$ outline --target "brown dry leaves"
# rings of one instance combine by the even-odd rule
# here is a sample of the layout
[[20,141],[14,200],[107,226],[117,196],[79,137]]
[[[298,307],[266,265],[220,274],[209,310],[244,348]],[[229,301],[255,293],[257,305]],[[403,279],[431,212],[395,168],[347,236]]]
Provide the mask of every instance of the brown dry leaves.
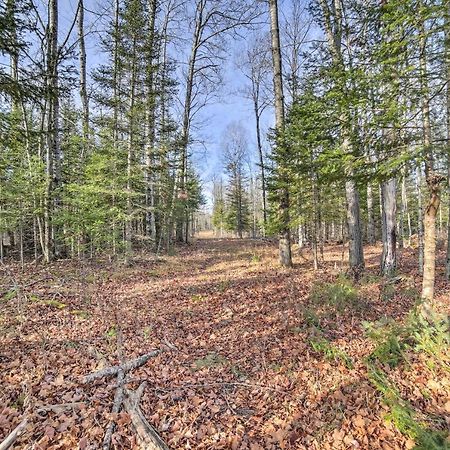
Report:
[[[232,240],[203,240],[160,262],[144,257],[127,269],[104,262],[91,263],[59,262],[47,268],[27,268],[26,273],[13,268],[18,283],[25,285],[35,280],[42,280],[9,301],[1,300],[0,331],[0,441],[16,426],[25,414],[30,414],[30,425],[19,442],[20,449],[34,443],[36,449],[98,449],[109,419],[115,380],[101,380],[90,386],[81,385],[82,376],[107,364],[115,364],[117,329],[122,331],[126,356],[129,360],[156,348],[167,350],[133,373],[130,387],[135,388],[144,378],[148,385],[141,404],[143,411],[171,448],[255,450],[288,449],[411,449],[411,442],[383,420],[385,409],[368,381],[362,359],[373,348],[360,327],[362,320],[375,320],[386,314],[398,318],[404,317],[413,302],[398,292],[390,302],[380,300],[377,283],[360,288],[368,305],[363,311],[330,312],[316,309],[321,326],[334,345],[347,352],[355,364],[352,370],[339,361],[328,361],[309,346],[312,332],[304,312],[310,307],[309,292],[314,279],[333,280],[340,261],[341,248],[327,248],[326,261],[318,272],[312,272],[310,262],[301,257],[293,270],[281,270],[276,267],[276,246],[267,243]],[[394,374],[404,396],[423,412],[449,415],[449,379],[440,374],[438,378],[418,359],[410,370],[398,369]],[[118,425],[113,437],[114,448],[135,448],[135,441],[127,415],[121,412],[115,419]],[[404,254],[402,271],[417,279],[413,254]],[[379,249],[369,248],[368,258],[375,273]],[[440,301],[448,307],[448,296],[439,280]],[[1,282],[7,290],[11,280],[5,275]],[[72,404],[52,411],[48,405]]]

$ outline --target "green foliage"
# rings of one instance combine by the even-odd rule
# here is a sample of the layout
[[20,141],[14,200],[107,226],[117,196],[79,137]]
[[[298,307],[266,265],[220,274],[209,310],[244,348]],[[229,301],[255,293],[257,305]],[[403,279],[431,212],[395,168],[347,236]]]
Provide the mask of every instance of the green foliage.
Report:
[[208,368],[213,367],[224,365],[228,363],[227,359],[226,359],[220,355],[214,352],[207,354],[204,358],[201,358],[194,361],[194,369],[196,370],[200,370],[204,368]]
[[427,320],[417,311],[412,311],[403,324],[399,323],[393,319],[386,318],[373,323],[365,322],[363,323],[367,336],[376,344],[376,348],[369,357],[369,361],[378,361],[393,367],[406,360],[407,351],[424,352],[434,359],[437,363],[441,363],[443,360],[442,356],[446,353],[450,344],[450,336],[448,319],[438,317],[432,324]]
[[392,422],[401,433],[407,436],[416,443],[415,450],[442,450],[449,449],[450,445],[446,439],[446,433],[439,431],[429,429],[423,420],[419,420],[416,413],[410,404],[401,397],[396,387],[383,370],[377,368],[375,364],[370,361],[368,368],[369,379],[374,386],[381,395],[384,403],[389,407],[389,411],[384,418],[388,421]]
[[424,421],[420,419],[410,404],[401,398],[399,391],[382,368],[387,366],[394,367],[400,363],[407,361],[407,351],[424,352],[437,362],[441,362],[445,359],[450,342],[449,327],[448,320],[438,319],[432,324],[416,311],[413,311],[407,318],[404,324],[400,324],[390,318],[374,323],[365,323],[366,333],[376,343],[376,348],[366,360],[368,370],[369,380],[380,393],[383,401],[389,408],[389,412],[386,416],[387,420],[391,421],[399,431],[415,441],[417,450],[441,450],[450,448],[445,432],[429,429]]
[[370,360],[376,360],[393,368],[405,359],[405,350],[409,347],[409,343],[407,341],[409,337],[408,330],[394,320],[392,319],[384,319],[374,323],[363,322],[363,325],[366,331],[366,335],[376,344],[376,348],[369,357]]
[[15,289],[12,289],[3,294],[4,295],[0,298],[4,301],[8,301],[16,297],[17,295],[17,289],[13,288]]
[[358,292],[352,281],[340,275],[336,282],[329,283],[319,282],[314,284],[311,290],[310,297],[313,303],[327,306],[331,306],[340,312],[342,312],[347,309],[357,309],[361,307],[361,303],[358,298]]
[[344,351],[330,343],[329,341],[322,336],[320,336],[309,340],[310,344],[314,350],[318,353],[322,354],[327,359],[331,361],[341,362],[349,369],[353,369],[353,363],[350,357]]

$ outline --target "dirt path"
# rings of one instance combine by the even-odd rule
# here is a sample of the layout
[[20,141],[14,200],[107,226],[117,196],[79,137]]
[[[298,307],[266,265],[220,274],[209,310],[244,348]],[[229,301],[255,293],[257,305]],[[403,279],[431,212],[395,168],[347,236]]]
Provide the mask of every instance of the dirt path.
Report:
[[[114,380],[86,386],[79,383],[82,376],[96,369],[102,362],[117,363],[117,335],[122,334],[125,355],[130,359],[160,347],[164,352],[134,372],[133,388],[143,379],[149,382],[141,404],[146,416],[172,448],[187,449],[295,449],[397,449],[410,448],[411,442],[383,419],[386,409],[368,380],[364,359],[374,346],[365,336],[361,322],[376,320],[384,316],[403,317],[412,306],[418,280],[409,273],[388,299],[380,297],[380,279],[370,272],[358,286],[358,298],[347,304],[331,304],[311,295],[311,286],[335,280],[340,268],[342,248],[338,247],[326,249],[324,268],[316,272],[310,270],[310,262],[297,256],[297,266],[291,270],[277,269],[275,245],[256,241],[205,239],[178,251],[177,255],[156,261],[149,257],[136,258],[132,268],[124,268],[107,262],[85,265],[63,262],[17,275],[16,282],[22,285],[38,282],[12,295],[10,272],[3,274],[3,285],[9,287],[9,298],[1,300],[0,333],[1,402],[4,407],[0,412],[0,441],[29,410],[31,423],[18,448],[35,443],[42,449],[98,449],[102,440],[114,393]],[[118,448],[133,448],[134,439],[126,414],[120,414],[113,444]],[[429,389],[427,401],[416,399],[422,410],[442,414],[445,401],[437,393],[448,385],[442,384]],[[408,382],[419,376],[427,382],[437,376],[421,364],[398,376],[403,378],[406,393],[413,388]],[[43,405],[79,402],[80,406],[57,412],[42,412]],[[330,357],[313,343],[325,341],[338,351]],[[370,249],[368,259],[374,268],[377,263],[377,249]]]

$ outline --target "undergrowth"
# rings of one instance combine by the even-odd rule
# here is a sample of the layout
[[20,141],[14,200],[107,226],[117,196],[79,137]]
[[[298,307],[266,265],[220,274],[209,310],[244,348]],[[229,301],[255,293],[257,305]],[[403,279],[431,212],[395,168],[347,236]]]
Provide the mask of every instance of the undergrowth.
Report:
[[353,363],[350,357],[344,351],[332,344],[324,337],[321,336],[316,338],[310,339],[310,343],[313,349],[318,353],[322,354],[328,360],[341,362],[349,369],[353,369]]
[[341,313],[347,309],[357,310],[360,309],[362,305],[358,298],[358,293],[357,289],[351,280],[343,276],[339,276],[335,282],[327,283],[320,282],[314,284],[311,290],[310,297],[311,301],[315,304],[327,307],[331,306]]
[[434,430],[428,427],[425,418],[421,417],[406,400],[401,397],[400,393],[386,371],[386,367],[393,368],[402,363],[410,364],[409,357],[413,353],[425,354],[434,365],[438,365],[445,370],[449,370],[447,353],[450,340],[448,319],[436,316],[432,323],[428,322],[417,310],[413,310],[402,325],[391,319],[386,319],[373,323],[364,323],[367,335],[376,345],[374,351],[367,357],[366,362],[370,382],[380,394],[383,402],[389,407],[389,412],[385,418],[394,424],[399,431],[414,441],[416,445],[415,450],[435,450],[450,449],[450,443],[446,440],[447,434],[443,431]]

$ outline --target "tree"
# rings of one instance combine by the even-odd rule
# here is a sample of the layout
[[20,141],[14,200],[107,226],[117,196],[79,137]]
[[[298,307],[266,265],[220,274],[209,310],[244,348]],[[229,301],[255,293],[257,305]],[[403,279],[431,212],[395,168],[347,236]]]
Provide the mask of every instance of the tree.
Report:
[[271,46],[273,69],[273,75],[275,106],[276,156],[276,171],[279,191],[276,196],[278,211],[279,237],[279,252],[280,264],[285,267],[292,267],[290,224],[290,214],[289,210],[290,204],[286,166],[288,164],[287,151],[279,137],[284,133],[285,119],[283,85],[282,64],[277,0],[269,0],[269,6],[271,33]]
[[[340,133],[340,145],[342,153],[351,157],[357,155],[354,142],[354,132],[353,127],[354,119],[349,108],[350,104],[350,99],[346,77],[346,69],[342,43],[343,33],[348,29],[343,27],[343,5],[342,0],[333,0],[331,7],[326,0],[320,0],[323,22],[328,42],[328,49],[331,55],[338,90],[342,93],[343,100],[339,120],[341,124]],[[361,227],[359,194],[354,177],[354,170],[350,159],[344,174],[346,179],[345,186],[347,209],[347,221],[349,240],[349,261],[351,270],[358,274],[364,267],[363,245]]]
[[246,185],[247,181],[244,169],[244,165],[248,150],[245,134],[245,130],[237,123],[232,123],[227,126],[224,135],[224,156],[225,168],[228,178],[226,197],[226,203],[225,224],[227,229],[236,233],[240,239],[243,237],[243,233],[249,229],[249,208],[248,199],[246,193]]
[[267,224],[267,188],[265,164],[262,140],[261,123],[262,115],[271,102],[267,90],[267,77],[269,64],[268,46],[266,46],[266,39],[256,37],[255,39],[247,49],[243,62],[239,63],[239,68],[250,83],[249,88],[244,90],[244,95],[251,100],[255,119],[255,129],[260,170],[262,195],[263,219],[264,228],[263,233],[264,235]]

